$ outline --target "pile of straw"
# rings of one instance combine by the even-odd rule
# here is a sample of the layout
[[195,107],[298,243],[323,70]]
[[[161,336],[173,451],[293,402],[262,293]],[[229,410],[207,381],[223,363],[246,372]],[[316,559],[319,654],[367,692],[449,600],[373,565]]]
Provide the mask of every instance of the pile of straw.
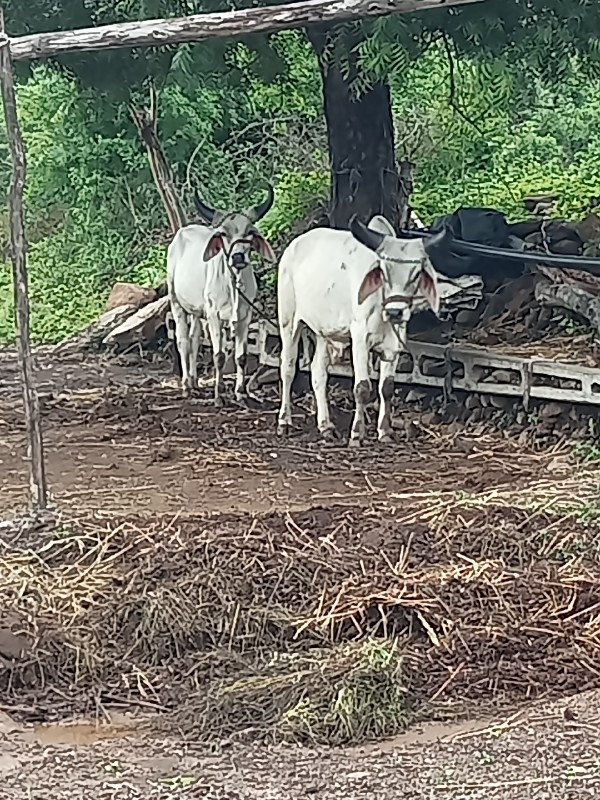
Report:
[[25,539],[14,533],[0,533],[0,625],[27,643],[20,658],[3,654],[0,635],[0,702],[28,710],[30,718],[127,703],[167,711],[183,726],[217,738],[247,731],[279,739],[355,742],[396,732],[416,717],[454,715],[475,704],[502,703],[600,686],[600,524],[532,509],[432,499],[401,511],[387,506],[319,508],[291,515],[193,517],[148,521],[102,518],[74,519]]

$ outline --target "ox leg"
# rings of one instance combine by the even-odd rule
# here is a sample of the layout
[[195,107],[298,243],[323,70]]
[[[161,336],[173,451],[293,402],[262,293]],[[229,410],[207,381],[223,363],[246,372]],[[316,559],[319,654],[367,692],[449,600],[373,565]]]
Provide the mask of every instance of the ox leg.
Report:
[[223,369],[225,362],[225,354],[223,348],[223,333],[219,317],[215,314],[211,314],[208,318],[208,325],[213,351],[213,358],[215,373],[214,396],[214,403],[216,407],[223,407],[223,402],[224,387],[223,380]]
[[198,366],[197,364],[199,347],[203,329],[202,320],[197,316],[193,315],[191,319],[190,332],[190,366],[189,368],[191,388],[195,390],[198,386]]
[[318,429],[324,437],[330,438],[334,427],[331,421],[329,411],[327,400],[327,392],[328,370],[330,362],[330,356],[326,339],[317,335],[315,351],[311,365],[311,372],[312,386],[315,397],[317,412],[317,421]]
[[394,391],[394,378],[397,366],[398,356],[396,355],[389,361],[380,361],[379,387],[380,405],[378,419],[378,437],[379,441],[384,443],[393,441],[391,419],[391,401]]
[[181,380],[182,392],[184,397],[189,397],[192,389],[190,371],[190,353],[191,347],[189,322],[187,313],[177,304],[172,303],[172,313],[175,324],[176,340],[181,362]]
[[234,334],[234,339],[236,370],[235,397],[238,402],[243,402],[247,395],[246,384],[246,372],[248,341],[249,330],[251,319],[249,315],[245,320],[239,321],[235,327]]
[[355,414],[351,430],[350,445],[361,445],[365,435],[365,426],[366,408],[370,398],[371,388],[371,382],[369,372],[369,351],[367,345],[366,335],[362,332],[358,332],[356,336],[353,331],[352,336],[352,348],[354,379]]
[[280,334],[282,345],[280,360],[281,392],[281,405],[278,420],[278,427],[277,431],[280,436],[288,434],[292,424],[292,413],[291,390],[296,368],[300,331],[300,326],[291,323],[280,328]]

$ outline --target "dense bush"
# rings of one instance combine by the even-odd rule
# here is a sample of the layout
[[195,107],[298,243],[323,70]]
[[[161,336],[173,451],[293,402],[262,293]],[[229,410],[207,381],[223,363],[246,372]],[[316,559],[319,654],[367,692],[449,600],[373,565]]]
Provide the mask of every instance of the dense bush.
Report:
[[[156,285],[164,276],[164,254],[168,233],[165,216],[152,181],[146,158],[125,105],[78,86],[64,76],[40,66],[18,89],[19,110],[28,154],[27,202],[33,338],[37,341],[57,341],[98,315],[116,278]],[[522,215],[522,195],[547,190],[561,193],[560,213],[578,216],[590,196],[600,192],[600,80],[590,80],[573,60],[571,74],[554,87],[502,65],[478,64],[464,59],[451,66],[443,50],[434,48],[390,77],[399,157],[408,156],[417,164],[414,206],[425,221],[465,203],[491,205],[515,217]],[[318,69],[312,52],[297,33],[276,36],[273,47],[284,65],[268,82],[251,70],[253,55],[240,45],[238,57],[248,76],[239,86],[196,80],[186,73],[182,58],[161,92],[159,132],[187,207],[191,207],[191,192],[197,185],[210,204],[241,207],[263,196],[265,178],[277,183],[277,201],[262,225],[273,241],[285,241],[287,231],[327,199],[328,165]],[[0,341],[13,337],[10,266],[0,265]],[[9,184],[5,138],[0,141],[0,187]],[[6,212],[1,223],[6,239]]]
[[465,62],[461,63],[453,98],[449,93],[450,81],[448,60],[434,52],[425,56],[411,71],[402,91],[400,85],[395,86],[395,109],[401,146],[418,165],[417,188],[414,197],[414,205],[425,219],[463,205],[487,205],[501,209],[514,218],[523,215],[522,197],[531,193],[552,192],[560,195],[557,213],[570,217],[579,215],[591,196],[598,194],[600,189],[600,79],[591,81],[573,60],[570,77],[557,85],[544,84],[541,80],[508,71],[496,72],[487,65]]

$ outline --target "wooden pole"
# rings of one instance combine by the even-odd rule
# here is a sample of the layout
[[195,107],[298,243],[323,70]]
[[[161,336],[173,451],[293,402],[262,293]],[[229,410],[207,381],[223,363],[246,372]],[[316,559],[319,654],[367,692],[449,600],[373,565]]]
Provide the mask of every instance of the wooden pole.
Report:
[[282,5],[265,6],[221,12],[192,15],[188,17],[127,22],[69,31],[59,31],[21,36],[10,39],[12,60],[28,60],[55,57],[66,53],[110,49],[165,45],[270,32],[315,24],[334,23],[365,17],[375,17],[395,13],[416,13],[430,9],[439,9],[486,1],[480,0],[304,0]]
[[[0,82],[7,136],[12,162],[12,176],[10,188],[10,236],[13,273],[18,354],[21,372],[30,476],[31,503],[35,510],[45,510],[47,506],[47,490],[38,396],[35,387],[30,342],[28,283],[26,259],[26,243],[24,229],[23,194],[25,182],[26,164],[23,142],[18,120],[11,58],[7,39],[0,40]],[[4,14],[0,7],[0,35],[4,35]]]

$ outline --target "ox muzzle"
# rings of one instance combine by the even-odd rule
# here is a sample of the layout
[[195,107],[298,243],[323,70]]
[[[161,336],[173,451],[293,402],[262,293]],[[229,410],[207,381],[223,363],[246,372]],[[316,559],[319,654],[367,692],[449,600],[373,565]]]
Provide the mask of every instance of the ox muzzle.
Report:
[[[250,249],[252,245],[252,238],[239,238],[234,240],[230,243],[229,248],[224,248],[224,250],[228,265],[232,271],[239,272],[250,265]],[[238,249],[234,251],[235,247],[243,246],[244,249]]]
[[414,298],[406,295],[391,295],[384,298],[383,306],[384,316],[394,325],[408,324],[411,316]]
[[244,268],[249,262],[249,261],[245,253],[237,252],[232,254],[230,261],[232,267],[239,270]]

